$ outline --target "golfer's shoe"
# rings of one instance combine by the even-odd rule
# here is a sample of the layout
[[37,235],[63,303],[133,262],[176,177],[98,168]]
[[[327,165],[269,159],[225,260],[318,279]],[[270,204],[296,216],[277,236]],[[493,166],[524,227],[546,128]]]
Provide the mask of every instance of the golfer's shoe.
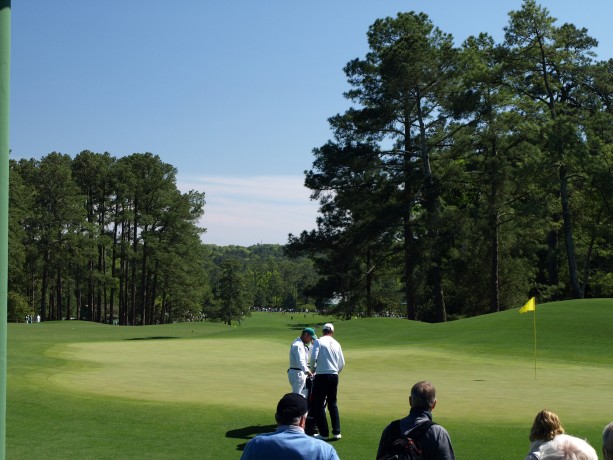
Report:
[[340,433],[338,434],[333,435],[333,439],[336,439],[337,440],[342,438],[342,436]]
[[314,438],[322,440],[326,440],[328,438],[326,437],[325,437],[317,433],[313,435]]

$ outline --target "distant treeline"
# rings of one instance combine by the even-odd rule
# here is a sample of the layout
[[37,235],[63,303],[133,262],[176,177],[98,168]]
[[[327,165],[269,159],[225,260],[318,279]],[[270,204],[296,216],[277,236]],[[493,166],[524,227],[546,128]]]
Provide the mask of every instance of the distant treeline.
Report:
[[176,169],[151,153],[138,153],[119,158],[84,150],[74,158],[54,152],[38,160],[10,161],[9,293],[8,298],[9,321],[25,321],[26,317],[40,315],[43,321],[74,318],[125,325],[140,325],[204,319],[226,321],[240,320],[252,308],[309,308],[309,299],[303,296],[307,286],[315,284],[317,277],[311,261],[305,258],[287,259],[281,245],[258,245],[250,247],[204,245],[200,237],[204,230],[197,225],[204,213],[204,193],[193,191],[182,193],[176,187]]
[[269,309],[289,311],[298,310],[312,310],[316,308],[325,308],[326,304],[308,296],[309,289],[314,286],[319,278],[311,260],[307,258],[301,257],[291,259],[284,254],[284,247],[280,245],[258,244],[251,247],[206,245],[206,268],[209,290],[205,298],[203,313],[206,319],[220,320],[229,324],[233,320],[239,320],[248,313],[250,309],[263,310]]
[[315,160],[305,182],[321,205],[317,229],[290,237],[289,254],[312,257],[322,277],[312,294],[339,300],[338,309],[348,316],[361,312],[371,315],[402,303],[407,318],[446,322],[448,316],[475,315],[520,306],[532,295],[540,301],[570,298],[613,296],[613,60],[595,61],[596,40],[583,29],[570,24],[558,25],[548,11],[531,0],[525,0],[518,11],[512,11],[500,44],[487,34],[469,37],[461,46],[454,45],[452,36],[435,27],[426,15],[412,12],[377,20],[367,32],[369,50],[365,56],[348,62],[344,69],[350,87],[345,94],[352,107],[329,119],[334,138],[314,151]]
[[153,324],[187,316],[201,309],[204,289],[203,249],[197,224],[204,211],[204,194],[192,191],[183,194],[176,189],[176,169],[150,153],[135,154],[117,159],[110,155],[83,151],[74,158],[54,152],[39,160],[10,161],[9,298],[9,318],[18,321],[28,314],[40,314],[42,320],[79,318],[100,322],[116,322],[120,324]]

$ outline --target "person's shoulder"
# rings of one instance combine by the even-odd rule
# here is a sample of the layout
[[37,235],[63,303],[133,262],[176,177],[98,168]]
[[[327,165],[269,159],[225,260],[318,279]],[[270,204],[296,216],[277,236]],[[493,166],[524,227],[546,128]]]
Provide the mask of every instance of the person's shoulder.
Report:
[[272,436],[278,435],[279,433],[275,431],[275,432],[260,433],[253,437],[249,442],[249,443],[258,444],[256,443],[266,442]]
[[435,422],[432,422],[432,429],[436,432],[444,433],[448,435],[449,434],[446,428],[443,426]]
[[297,432],[291,429],[283,429],[265,433],[258,434],[247,443],[253,448],[264,448],[286,442],[288,442],[288,440],[295,441],[299,439],[302,440],[309,437],[304,434],[304,432]]
[[313,440],[318,441],[318,445],[320,449],[320,451],[324,456],[321,458],[330,459],[337,459],[339,458],[335,448],[332,445],[325,441],[315,439]]
[[327,441],[310,436],[307,435],[306,438],[301,440],[310,444],[314,447],[321,452],[328,453],[332,452],[336,453],[335,448],[329,443]]
[[387,436],[391,436],[395,434],[394,432],[400,433],[400,421],[402,420],[397,419],[392,421],[386,425],[382,432],[382,437]]
[[450,443],[451,441],[451,437],[449,433],[445,427],[434,422],[428,431],[430,432],[433,438],[437,440],[437,442],[441,442]]

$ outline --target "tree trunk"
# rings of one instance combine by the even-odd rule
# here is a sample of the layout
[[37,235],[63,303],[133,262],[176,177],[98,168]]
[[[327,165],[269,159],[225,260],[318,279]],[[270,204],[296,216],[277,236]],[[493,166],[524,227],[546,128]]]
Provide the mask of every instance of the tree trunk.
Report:
[[126,222],[122,221],[122,227],[120,249],[120,262],[119,285],[119,310],[120,324],[124,325],[128,325],[127,294],[126,296],[127,284],[127,260],[126,247],[127,243],[126,234],[127,236]]
[[[594,246],[596,239],[596,231],[592,229],[592,232],[586,256],[586,259],[583,274],[584,272],[583,278],[582,291],[583,297],[586,297],[587,287],[589,283],[589,278],[591,258]],[[600,224],[603,210],[603,208],[600,208],[596,222],[597,225]]]
[[407,319],[412,320],[416,320],[416,311],[414,285],[414,273],[413,275],[414,265],[412,254],[412,230],[409,222],[410,217],[406,216],[403,222],[404,260],[405,289],[406,309]]
[[[97,285],[96,300],[96,322],[100,323],[103,315],[102,314],[103,307],[102,302],[102,290],[106,288],[104,288],[104,283],[98,281]],[[102,244],[98,244],[98,252],[97,271],[99,275],[103,275],[103,268],[104,248]],[[100,279],[104,279],[104,275],[98,278]]]
[[62,284],[62,277],[61,268],[58,268],[56,289],[57,294],[56,311],[57,311],[56,316],[57,320],[62,318],[62,297],[63,293]]
[[[415,244],[413,240],[413,233],[411,225],[411,217],[413,197],[413,193],[411,181],[411,175],[413,162],[410,151],[411,151],[411,128],[409,124],[405,122],[403,162],[403,204],[405,207],[403,219],[403,249],[405,288],[406,314],[408,320],[416,320],[416,308],[414,278],[414,265],[413,248]],[[405,120],[409,120],[411,117],[410,109],[404,113]]]
[[565,166],[563,165],[559,169],[560,185],[560,194],[562,209],[563,222],[564,232],[569,268],[570,283],[573,297],[578,299],[583,298],[583,293],[578,279],[577,270],[576,258],[574,246],[572,225],[571,218],[567,185],[568,185],[568,180]]
[[367,317],[372,317],[372,282],[373,276],[371,268],[371,251],[368,247],[367,252],[366,271],[367,269],[366,278],[366,301]]
[[66,320],[70,320],[71,318],[71,295],[68,295],[66,301],[66,314],[65,318]]
[[[550,286],[557,286],[559,282],[559,271],[557,257],[557,253],[558,235],[556,230],[552,230],[548,233],[547,240],[547,259],[546,263],[547,269],[547,281]],[[556,294],[553,298],[555,301],[559,296]]]
[[77,282],[77,286],[76,290],[75,295],[77,301],[76,312],[76,317],[77,319],[81,319],[82,304],[82,290],[79,282]]
[[446,322],[447,318],[444,297],[442,278],[442,269],[440,265],[440,260],[437,260],[434,264],[431,270],[432,274],[432,278],[435,304],[435,322]]
[[55,302],[53,286],[49,291],[49,309],[48,307],[49,315],[49,319],[51,320],[55,320]]
[[[143,238],[142,251],[141,271],[140,302],[140,309],[141,313],[140,324],[144,325],[148,324],[146,312],[147,312],[147,291],[148,287],[147,278],[147,265],[148,249],[146,241]],[[147,232],[147,227],[145,227],[144,231]]]
[[[107,290],[106,273],[106,247],[101,244],[101,251],[102,265],[101,269],[103,282],[101,286],[103,290],[102,301],[103,315],[102,315],[104,324],[109,323],[108,318]],[[100,201],[101,207],[99,221],[100,236],[104,236],[105,232],[106,210],[106,181],[102,186],[101,200]],[[112,320],[110,322],[112,325]]]
[[428,225],[428,229],[432,254],[431,267],[429,271],[432,284],[432,288],[435,304],[435,308],[434,317],[437,322],[443,322],[447,320],[443,289],[442,248],[443,243],[440,236],[441,214],[439,199],[439,191],[432,172],[430,158],[430,150],[427,144],[427,135],[421,107],[418,103],[417,107],[420,132],[420,153],[423,165],[424,185],[424,206],[427,212],[426,221]]
[[148,316],[150,324],[154,324],[155,312],[155,302],[157,294],[158,272],[159,265],[159,261],[156,260],[153,274],[153,278],[150,284],[150,293],[148,297],[149,299],[149,312]]
[[499,229],[497,216],[495,216],[490,223],[492,229],[491,242],[491,263],[490,286],[490,312],[494,313],[500,311],[499,269],[499,260],[500,256],[499,251]]
[[138,230],[137,221],[138,207],[135,201],[134,210],[134,217],[133,228],[130,230],[134,233],[132,234],[133,242],[133,256],[131,261],[130,296],[131,325],[136,325],[136,296],[137,298],[136,289],[136,258],[138,251],[138,235],[137,228]]
[[46,301],[48,286],[48,276],[49,254],[49,250],[46,250],[43,260],[43,267],[41,285],[41,299],[40,312],[41,320],[43,321],[47,320],[47,316]]
[[[118,224],[116,219],[114,219],[113,232],[113,239],[111,255],[111,276],[113,283],[110,288],[109,305],[109,315],[111,323],[113,325],[114,317],[114,301],[116,293],[114,280],[116,279],[117,248],[118,240]],[[115,206],[115,216],[117,216],[118,206]]]
[[160,314],[159,319],[159,323],[164,325],[165,321],[166,303],[166,292],[167,291],[163,290],[161,304]]
[[[490,237],[490,311],[491,313],[500,311],[500,282],[499,278],[500,262],[500,257],[499,236],[500,228],[498,202],[499,190],[502,173],[500,164],[498,159],[497,139],[495,135],[491,140],[491,149],[492,167],[490,170],[490,177],[491,185],[488,203],[489,222],[488,226],[491,232]],[[492,123],[491,119],[488,124]]]
[[90,259],[88,263],[88,275],[87,273],[88,281],[87,287],[86,300],[88,309],[89,321],[94,321],[94,280],[93,276],[94,270],[94,262]]

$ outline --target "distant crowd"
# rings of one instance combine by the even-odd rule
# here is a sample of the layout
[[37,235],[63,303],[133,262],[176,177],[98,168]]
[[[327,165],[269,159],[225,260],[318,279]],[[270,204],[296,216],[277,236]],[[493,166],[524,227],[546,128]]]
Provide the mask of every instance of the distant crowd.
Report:
[[[316,310],[301,309],[297,308],[267,307],[250,307],[250,311],[255,312],[265,312],[280,313],[284,314],[288,313],[297,314],[306,314],[310,313],[324,315],[328,313],[328,311]],[[399,318],[406,318],[406,315],[393,311],[374,312],[370,317]],[[357,313],[352,316],[352,318],[356,318],[365,317],[363,314]]]
[[[264,312],[287,313],[309,313],[310,311],[306,309],[295,309],[291,308],[273,307],[257,307],[253,306],[255,307],[250,307],[250,311]],[[313,313],[317,313],[317,311],[313,311]]]

